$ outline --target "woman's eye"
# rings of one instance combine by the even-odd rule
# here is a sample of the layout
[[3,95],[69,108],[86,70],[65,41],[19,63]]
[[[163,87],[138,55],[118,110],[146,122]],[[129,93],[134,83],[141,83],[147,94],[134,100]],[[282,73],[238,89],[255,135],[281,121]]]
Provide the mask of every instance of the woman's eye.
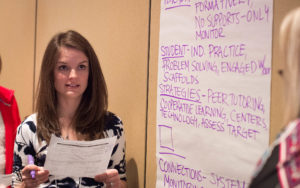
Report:
[[79,65],[79,69],[82,70],[84,70],[88,67],[85,65]]
[[67,66],[63,65],[61,65],[57,68],[60,70],[64,70],[63,71],[67,70]]

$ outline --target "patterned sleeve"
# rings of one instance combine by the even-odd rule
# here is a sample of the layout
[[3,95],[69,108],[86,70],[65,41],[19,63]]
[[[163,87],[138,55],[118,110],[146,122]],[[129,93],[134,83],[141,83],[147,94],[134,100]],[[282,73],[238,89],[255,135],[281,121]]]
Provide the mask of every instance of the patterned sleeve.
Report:
[[109,163],[108,168],[113,169],[117,169],[119,173],[121,180],[127,181],[126,174],[126,170],[125,151],[125,137],[124,133],[123,124],[121,120],[116,116],[112,114],[109,122],[107,125],[107,130],[106,130],[109,137],[116,136],[117,136],[117,140],[115,145],[113,149],[112,155]]
[[30,121],[31,117],[30,117],[23,122],[22,122],[20,126],[18,127],[14,146],[14,152],[13,173],[13,187],[19,183],[21,182],[21,180],[20,171],[28,164],[27,159],[27,155],[37,156],[34,148],[34,144],[36,141],[36,134],[35,136],[36,131],[36,127],[33,121]]

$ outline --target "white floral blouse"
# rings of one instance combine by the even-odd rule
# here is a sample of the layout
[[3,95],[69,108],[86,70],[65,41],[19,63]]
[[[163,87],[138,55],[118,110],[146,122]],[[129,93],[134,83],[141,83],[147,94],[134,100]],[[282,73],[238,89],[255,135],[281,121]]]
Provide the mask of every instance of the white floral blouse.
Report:
[[[26,119],[18,128],[16,138],[14,149],[14,156],[13,171],[14,175],[13,180],[13,186],[21,182],[20,174],[19,172],[28,164],[26,156],[30,154],[34,157],[35,161],[35,165],[40,166],[44,166],[45,160],[47,156],[47,146],[46,141],[38,142],[36,131],[36,114],[33,114]],[[117,136],[117,140],[114,147],[111,158],[109,163],[108,168],[112,169],[117,169],[119,173],[121,179],[126,181],[125,152],[125,140],[123,126],[122,121],[116,116],[112,113],[108,113],[106,120],[104,132],[110,137]],[[96,182],[93,178],[89,178],[85,177],[77,178],[68,177],[63,179],[54,179],[50,172],[49,180],[38,187],[77,187],[81,188],[88,187],[96,187],[98,188],[105,187],[104,183],[100,182]]]

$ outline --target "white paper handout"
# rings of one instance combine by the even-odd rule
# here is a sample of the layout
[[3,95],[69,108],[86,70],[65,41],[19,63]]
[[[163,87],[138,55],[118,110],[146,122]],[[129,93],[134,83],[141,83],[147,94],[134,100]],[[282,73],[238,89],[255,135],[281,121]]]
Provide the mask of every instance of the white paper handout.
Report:
[[114,145],[116,141],[116,137],[112,137],[108,138],[91,141],[78,141],[64,140],[56,136],[52,135],[48,148],[47,155],[44,168],[49,170],[50,174],[59,177],[93,177],[98,174],[104,173],[106,171],[112,152]]
[[12,174],[0,174],[0,187],[3,186],[10,186],[12,182]]

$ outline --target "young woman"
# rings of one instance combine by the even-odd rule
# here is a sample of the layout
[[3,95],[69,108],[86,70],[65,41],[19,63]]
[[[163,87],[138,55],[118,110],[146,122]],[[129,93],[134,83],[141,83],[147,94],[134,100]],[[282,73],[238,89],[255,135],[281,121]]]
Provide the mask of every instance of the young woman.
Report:
[[[47,47],[42,62],[37,95],[36,108],[36,113],[30,116],[19,126],[16,138],[14,153],[14,161],[13,170],[15,175],[14,186],[29,187],[100,187],[117,188],[126,187],[125,150],[125,141],[123,127],[121,120],[112,113],[107,111],[108,102],[106,85],[98,59],[93,49],[87,40],[81,35],[74,31],[67,31],[56,35],[52,38]],[[61,179],[54,179],[50,172],[43,169],[44,164],[47,154],[47,145],[49,144],[51,133],[64,139],[73,140],[84,140],[86,141],[117,136],[117,140],[106,173],[97,175],[93,178],[82,177],[78,178],[69,177]],[[35,165],[27,165],[27,155],[34,156]],[[34,169],[36,172],[36,177],[32,178],[29,173]]]
[[280,42],[284,59],[284,68],[281,73],[285,82],[285,90],[284,90],[286,98],[285,117],[285,122],[287,125],[284,130],[271,146],[268,151],[264,154],[262,159],[259,161],[257,169],[250,185],[251,188],[275,188],[280,187],[287,188],[300,187],[300,8],[297,8],[289,13],[284,19],[281,26],[280,35]]
[[[20,119],[18,107],[14,94],[14,91],[0,86],[0,174],[11,174],[12,172],[13,160],[13,153],[14,143],[16,132],[17,127],[20,123]],[[1,71],[2,65],[1,56],[0,59],[0,73]],[[1,181],[0,183],[0,188],[1,186]]]

